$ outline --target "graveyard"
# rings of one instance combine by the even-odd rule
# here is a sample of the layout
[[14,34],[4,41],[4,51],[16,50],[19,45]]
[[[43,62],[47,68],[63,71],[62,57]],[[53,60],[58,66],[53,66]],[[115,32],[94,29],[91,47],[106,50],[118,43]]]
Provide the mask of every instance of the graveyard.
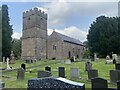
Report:
[[[16,64],[10,64],[10,67],[12,67],[12,69],[6,70],[6,69],[1,71],[3,71],[2,74],[2,78],[4,83],[5,81],[5,88],[27,88],[28,86],[28,80],[33,78],[37,78],[37,73],[39,70],[43,70],[44,71],[46,66],[52,67],[51,68],[51,77],[58,77],[58,67],[65,67],[65,77],[63,77],[69,80],[75,81],[76,82],[85,83],[85,88],[88,89],[86,88],[91,88],[91,81],[89,80],[88,79],[87,71],[85,71],[85,63],[87,60],[78,59],[78,60],[75,61],[77,62],[72,62],[70,65],[70,63],[68,64],[64,63],[59,60],[41,60],[36,62],[38,63],[30,63],[32,64],[26,63],[25,64],[25,61],[20,60],[16,60],[15,63]],[[100,59],[99,61],[95,61],[93,62],[92,60],[92,69],[98,70],[98,77],[100,77],[106,79],[108,82],[108,87],[111,88],[116,88],[117,86],[113,83],[110,82],[110,73],[109,75],[110,70],[114,70],[115,69],[115,65],[113,64],[105,64],[106,60],[104,59]],[[22,80],[17,79],[17,69],[20,68],[20,67],[23,62],[26,66],[26,69],[24,79]],[[71,79],[71,68],[78,68],[79,70],[79,77],[80,77],[79,79],[75,78]],[[2,63],[2,67],[3,69],[6,68],[6,63]]]

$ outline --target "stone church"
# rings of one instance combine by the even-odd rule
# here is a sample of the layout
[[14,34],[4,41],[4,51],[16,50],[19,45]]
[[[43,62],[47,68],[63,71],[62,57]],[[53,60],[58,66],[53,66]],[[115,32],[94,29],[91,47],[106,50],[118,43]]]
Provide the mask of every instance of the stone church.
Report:
[[24,12],[23,13],[23,21],[22,42],[22,59],[27,60],[32,59],[30,60],[39,59],[65,59],[70,58],[74,56],[78,58],[82,58],[82,57],[84,53],[85,48],[83,44],[78,40],[67,36],[59,33],[55,31],[49,36],[47,34],[47,14],[43,12],[37,8],[35,8],[28,11]]

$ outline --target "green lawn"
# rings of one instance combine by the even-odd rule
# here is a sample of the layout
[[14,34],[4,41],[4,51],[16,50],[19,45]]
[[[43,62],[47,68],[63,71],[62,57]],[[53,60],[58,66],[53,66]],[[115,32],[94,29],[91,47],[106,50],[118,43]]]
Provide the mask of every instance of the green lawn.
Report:
[[[36,63],[32,64],[27,64],[27,67],[40,65],[44,65],[42,66],[40,66],[35,68],[30,69],[33,71],[33,73],[29,73],[30,68],[29,70],[28,68],[27,71],[25,74],[25,79],[22,81],[20,81],[16,79],[17,73],[17,71],[10,72],[4,73],[3,72],[3,76],[7,76],[11,77],[9,78],[4,77],[2,78],[5,83],[7,88],[27,88],[28,79],[35,78],[37,77],[37,71],[40,70],[44,70],[44,67],[48,64],[50,66],[51,66],[52,70],[52,75],[54,76],[58,76],[58,72],[54,70],[58,67],[61,66],[65,67],[66,74],[66,78],[70,80],[70,68],[72,67],[79,68],[80,70],[80,75],[81,79],[79,80],[74,80],[72,81],[82,82],[80,83],[85,83],[85,87],[87,88],[91,88],[91,82],[87,80],[87,72],[85,72],[85,61],[81,61],[73,63],[70,65],[63,64],[59,63],[56,64],[55,62],[59,62],[59,60],[50,60],[46,61],[42,60],[43,61],[39,61],[35,64]],[[109,86],[110,87],[115,87],[116,89],[116,85],[111,84],[109,81],[110,81],[109,76],[109,70],[114,69],[114,65],[112,64],[105,64],[105,60],[104,59],[100,59],[100,61],[98,62],[92,62],[93,66],[93,69],[98,69],[99,75],[99,77],[101,77],[108,80]],[[19,60],[15,62],[17,63],[15,64],[10,64],[13,68],[20,67],[20,64],[24,62],[20,60]],[[3,64],[2,63],[2,67],[4,67],[7,65]],[[53,63],[51,64],[48,63]]]

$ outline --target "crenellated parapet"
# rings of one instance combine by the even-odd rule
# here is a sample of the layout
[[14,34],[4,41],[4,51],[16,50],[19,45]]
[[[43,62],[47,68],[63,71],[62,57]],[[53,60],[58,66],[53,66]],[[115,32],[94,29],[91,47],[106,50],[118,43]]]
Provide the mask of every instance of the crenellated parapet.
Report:
[[34,9],[31,9],[27,11],[23,12],[23,18],[25,18],[32,15],[36,15],[35,14],[42,17],[43,18],[47,20],[47,12],[46,14],[43,10],[42,12],[41,10],[37,8],[32,8]]

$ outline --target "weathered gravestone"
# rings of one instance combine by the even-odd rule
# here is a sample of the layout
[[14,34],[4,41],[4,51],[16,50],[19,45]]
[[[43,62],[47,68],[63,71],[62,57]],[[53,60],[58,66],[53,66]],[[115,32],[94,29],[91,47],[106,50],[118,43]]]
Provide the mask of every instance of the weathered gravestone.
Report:
[[63,67],[59,67],[58,70],[58,76],[61,77],[65,78],[65,68]]
[[11,51],[10,58],[10,64],[14,64],[15,62],[15,58],[13,52],[14,51]]
[[100,78],[96,77],[98,78],[95,78],[91,79],[92,89],[93,90],[108,90],[108,85],[107,80]]
[[116,70],[120,70],[120,63],[116,63],[118,64],[115,64],[115,68]]
[[79,68],[71,68],[71,79],[80,79],[80,73]]
[[118,79],[119,81],[120,79],[120,70],[110,70],[110,80],[111,82],[116,83]]
[[36,78],[28,80],[28,90],[85,90],[85,84],[83,83],[79,83],[65,79],[65,78],[60,77],[56,78],[53,77],[49,78]]
[[19,68],[17,72],[17,79],[19,80],[23,80],[25,76],[25,70],[23,68]]
[[41,78],[48,77],[52,76],[51,72],[47,71],[38,71],[38,78]]
[[92,63],[90,63],[89,61],[85,63],[85,70],[87,71],[92,70]]
[[65,60],[66,65],[67,64],[71,64],[71,60],[67,59],[69,60]]
[[94,78],[98,77],[98,70],[89,70],[88,73],[88,80],[92,80],[90,79]]
[[120,63],[120,55],[118,55],[118,58],[117,63]]
[[51,72],[51,67],[47,66],[45,67],[45,71],[47,71]]
[[21,65],[21,69],[22,67],[25,71],[26,69],[26,64],[22,63]]

